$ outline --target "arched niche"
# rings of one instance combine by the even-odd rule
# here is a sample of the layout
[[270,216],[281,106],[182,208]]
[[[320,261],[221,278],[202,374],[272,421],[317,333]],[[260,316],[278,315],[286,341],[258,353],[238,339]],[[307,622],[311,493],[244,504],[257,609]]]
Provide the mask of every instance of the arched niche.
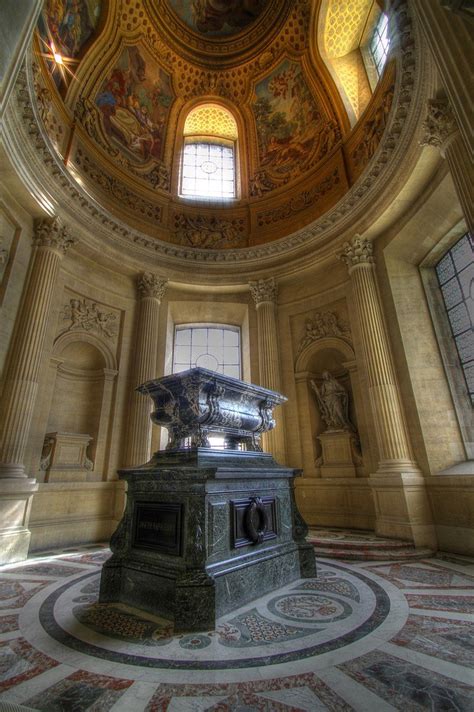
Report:
[[[302,449],[302,458],[305,476],[320,476],[316,461],[320,454],[317,436],[324,431],[326,427],[321,417],[311,385],[312,378],[319,385],[324,371],[328,371],[342,384],[349,394],[349,413],[352,422],[360,434],[359,420],[360,389],[354,350],[348,340],[337,337],[325,337],[315,340],[306,346],[297,357],[295,368],[295,376]],[[364,475],[363,465],[358,468],[358,475]]]
[[[106,479],[106,460],[111,422],[111,413],[115,378],[117,374],[117,364],[115,356],[107,344],[94,334],[80,331],[68,331],[59,336],[55,341],[50,363],[55,372],[53,389],[46,431],[46,435],[52,433],[68,433],[71,441],[71,452],[74,452],[74,436],[87,435],[91,437],[86,456],[91,463],[87,474],[77,475],[77,479],[98,480]],[[46,437],[42,467],[46,472],[46,479],[51,482],[55,478],[48,475],[48,450]],[[69,477],[63,473],[58,475],[57,479],[75,480],[76,476],[73,471]]]

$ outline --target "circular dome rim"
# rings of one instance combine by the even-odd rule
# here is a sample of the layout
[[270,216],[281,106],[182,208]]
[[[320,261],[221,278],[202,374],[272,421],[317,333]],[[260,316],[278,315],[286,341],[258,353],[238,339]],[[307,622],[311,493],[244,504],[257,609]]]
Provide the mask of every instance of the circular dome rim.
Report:
[[[23,103],[13,117],[11,111],[6,124],[10,124],[13,119],[19,129],[20,121],[35,119],[37,132],[43,142],[45,155],[49,154],[49,166],[53,173],[61,175],[60,181],[64,189],[73,199],[65,198],[62,209],[53,210],[82,233],[91,250],[102,248],[90,239],[91,214],[101,237],[119,253],[127,248],[135,264],[150,259],[150,255],[176,269],[186,272],[190,265],[202,264],[209,270],[208,277],[224,272],[229,274],[245,265],[249,271],[260,272],[270,265],[272,269],[280,265],[285,270],[291,272],[299,261],[316,248],[327,246],[330,239],[341,241],[349,229],[352,233],[366,230],[369,213],[366,208],[373,193],[371,187],[374,177],[384,177],[385,187],[378,197],[378,205],[372,204],[372,212],[381,212],[380,203],[388,204],[390,187],[400,180],[400,174],[409,169],[406,151],[410,148],[410,155],[419,154],[420,150],[414,123],[419,122],[420,102],[424,104],[434,80],[426,63],[417,49],[415,56],[418,65],[416,73],[411,57],[408,62],[412,66],[409,72],[403,66],[399,68],[391,123],[384,135],[380,146],[365,172],[333,209],[311,224],[272,243],[256,247],[221,250],[204,250],[196,248],[184,248],[149,237],[125,224],[80,191],[64,168],[47,148],[48,139],[38,122],[37,107],[28,106],[32,90],[31,57],[26,83],[24,76],[19,88],[20,99]],[[36,149],[26,158],[19,145],[13,152],[22,166],[27,182],[37,184],[37,195],[44,182],[35,180],[40,172],[34,171],[33,182],[30,170],[37,158]],[[81,205],[88,208],[89,215],[80,228],[74,206],[74,200],[79,200]],[[396,147],[397,171],[386,164]],[[413,26],[408,29],[405,21],[405,38],[413,38]],[[406,53],[398,53],[398,61],[406,60]],[[25,135],[25,143],[20,142],[22,150],[30,143]],[[396,125],[398,129],[395,136],[389,129]],[[369,220],[374,222],[377,216]]]

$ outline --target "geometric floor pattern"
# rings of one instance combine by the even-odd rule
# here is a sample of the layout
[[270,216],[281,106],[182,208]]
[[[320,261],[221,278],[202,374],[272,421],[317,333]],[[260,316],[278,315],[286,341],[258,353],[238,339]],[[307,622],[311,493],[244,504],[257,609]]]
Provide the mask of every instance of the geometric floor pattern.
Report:
[[296,581],[221,618],[215,630],[204,630],[198,633],[174,635],[171,622],[119,605],[97,603],[101,566],[111,552],[97,547],[47,556],[0,568],[0,711],[7,702],[46,712],[155,712],[226,712],[321,712],[326,710],[371,712],[428,710],[474,712],[474,563],[434,559],[409,562],[368,562],[352,564],[329,560],[318,562],[318,578]]

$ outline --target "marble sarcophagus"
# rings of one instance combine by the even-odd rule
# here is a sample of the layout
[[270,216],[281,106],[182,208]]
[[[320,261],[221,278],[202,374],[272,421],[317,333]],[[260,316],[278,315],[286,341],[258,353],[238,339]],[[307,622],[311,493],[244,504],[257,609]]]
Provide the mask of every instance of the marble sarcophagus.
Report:
[[[298,578],[316,576],[314,549],[304,541],[307,528],[296,507],[293,480],[298,471],[278,465],[271,456],[261,450],[260,435],[274,427],[273,408],[287,399],[278,393],[197,367],[186,372],[150,381],[139,387],[140,392],[151,396],[154,403],[152,419],[169,430],[168,449],[156,453],[148,463],[118,472],[128,485],[126,508],[121,522],[110,543],[113,554],[103,567],[100,594],[101,602],[119,601],[160,616],[174,619],[176,631],[196,631],[214,627],[216,619],[249,601]],[[221,449],[210,448],[211,436],[221,436]]]

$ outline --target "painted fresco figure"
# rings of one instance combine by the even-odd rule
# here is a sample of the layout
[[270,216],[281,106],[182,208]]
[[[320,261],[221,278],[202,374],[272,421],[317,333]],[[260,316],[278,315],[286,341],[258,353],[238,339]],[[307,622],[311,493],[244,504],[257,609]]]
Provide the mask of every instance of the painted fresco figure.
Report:
[[327,426],[327,430],[347,430],[354,431],[354,427],[350,421],[348,409],[349,403],[348,393],[339,381],[331,375],[328,371],[324,371],[322,375],[323,380],[319,389],[314,380],[311,380],[311,385],[316,397],[321,416]]

